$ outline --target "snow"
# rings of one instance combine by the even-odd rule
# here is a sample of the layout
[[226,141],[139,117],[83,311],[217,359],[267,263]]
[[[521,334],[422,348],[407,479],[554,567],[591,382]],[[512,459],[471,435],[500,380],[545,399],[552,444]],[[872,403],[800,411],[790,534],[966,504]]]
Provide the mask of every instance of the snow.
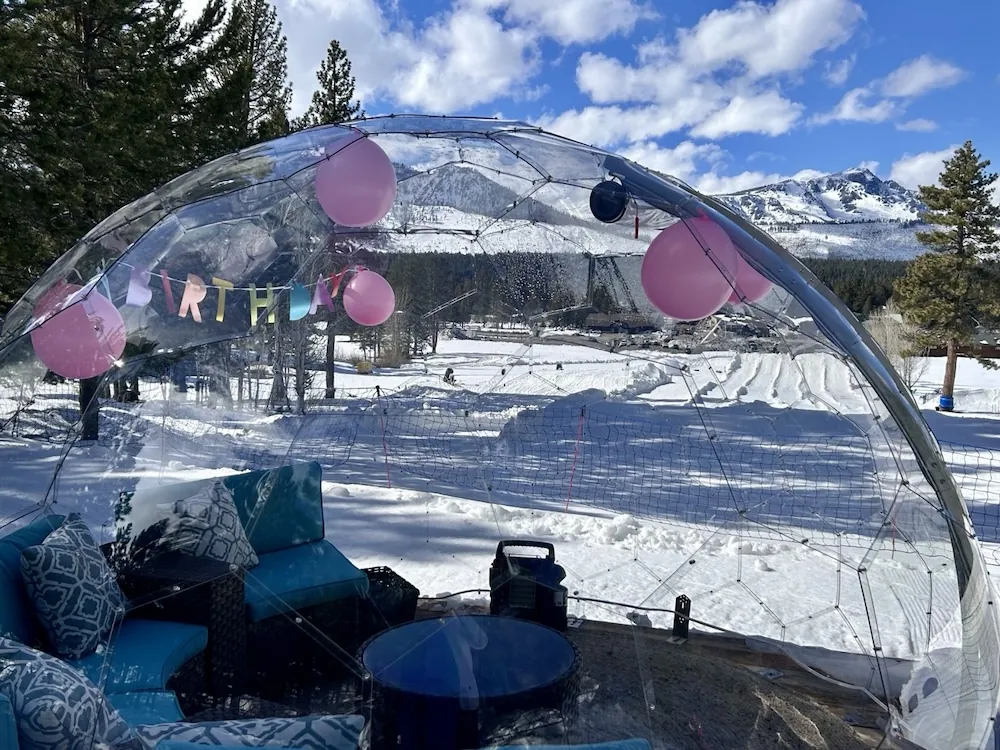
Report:
[[[702,355],[603,351],[574,345],[441,339],[438,353],[398,369],[360,375],[344,362],[337,371],[338,400],[300,416],[208,407],[146,383],[141,406],[105,406],[102,442],[71,447],[25,438],[0,441],[6,479],[0,493],[0,517],[17,518],[43,497],[57,465],[63,467],[53,488],[56,511],[81,511],[105,541],[112,536],[111,504],[121,489],[154,486],[309,459],[321,462],[327,537],[359,567],[390,565],[428,596],[488,587],[488,572],[499,538],[534,538],[554,542],[577,617],[626,623],[632,606],[671,609],[678,593],[692,597],[694,617],[701,623],[786,644],[858,654],[873,650],[868,613],[856,570],[864,564],[878,614],[882,650],[888,658],[917,658],[930,638],[940,638],[958,607],[949,542],[936,528],[936,514],[924,503],[900,503],[898,512],[926,535],[915,548],[882,533],[888,489],[876,480],[872,414],[865,395],[837,357],[817,352],[789,359],[779,354],[719,352]],[[974,361],[961,361],[957,402],[978,415],[928,415],[973,506],[980,541],[991,565],[1000,546],[1000,507],[991,483],[1000,478],[1000,373],[984,371]],[[930,360],[914,391],[925,403],[932,397],[944,360]],[[671,614],[648,611],[652,625],[670,627]],[[458,386],[441,381],[447,367],[453,368]],[[925,596],[930,568],[935,582],[930,602]],[[66,393],[61,405],[69,413],[73,394]],[[337,351],[356,354],[344,341]]]

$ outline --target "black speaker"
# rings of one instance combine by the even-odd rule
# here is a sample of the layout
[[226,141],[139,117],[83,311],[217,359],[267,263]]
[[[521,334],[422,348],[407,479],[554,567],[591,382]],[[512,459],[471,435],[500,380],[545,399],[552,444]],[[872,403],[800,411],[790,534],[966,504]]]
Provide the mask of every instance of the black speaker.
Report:
[[625,186],[618,182],[611,180],[601,182],[592,189],[590,196],[590,209],[595,218],[604,223],[615,223],[623,217],[631,200],[631,196]]

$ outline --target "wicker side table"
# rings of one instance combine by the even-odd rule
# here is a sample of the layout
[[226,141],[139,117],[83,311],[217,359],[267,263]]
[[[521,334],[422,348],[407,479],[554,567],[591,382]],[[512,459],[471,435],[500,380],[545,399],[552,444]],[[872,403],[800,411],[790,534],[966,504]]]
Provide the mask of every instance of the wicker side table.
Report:
[[205,625],[208,629],[208,645],[206,657],[206,690],[215,698],[242,694],[246,682],[247,626],[244,595],[244,571],[219,561],[176,553],[167,553],[118,573],[120,586],[132,603],[133,616]]

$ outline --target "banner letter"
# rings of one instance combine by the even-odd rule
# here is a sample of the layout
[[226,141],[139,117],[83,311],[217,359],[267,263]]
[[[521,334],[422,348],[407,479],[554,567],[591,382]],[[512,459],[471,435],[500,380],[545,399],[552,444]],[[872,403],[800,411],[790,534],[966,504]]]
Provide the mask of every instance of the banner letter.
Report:
[[310,295],[305,286],[298,282],[294,282],[291,288],[289,296],[289,320],[296,321],[302,319],[309,313],[311,308],[310,301]]
[[320,276],[315,287],[309,312],[315,314],[320,305],[325,305],[331,312],[334,311],[334,306],[328,289],[326,280]]
[[[249,288],[250,290],[250,303],[251,325],[257,325],[259,310],[270,308],[273,304],[273,291],[272,284],[268,283],[266,287],[266,293],[263,298],[258,297],[256,286],[251,284]],[[275,324],[275,311],[273,308],[268,312],[267,323],[271,324]]]
[[133,267],[130,272],[130,276],[125,306],[144,307],[150,303],[152,296],[152,292],[149,287],[150,273],[147,269],[140,267]]
[[201,277],[189,273],[186,282],[178,314],[182,318],[186,317],[189,310],[194,321],[198,323],[203,323],[199,305],[207,295],[207,289],[205,284]]
[[226,291],[233,288],[233,283],[217,277],[212,277],[212,284],[218,288],[219,293],[217,307],[216,322],[223,322],[224,318]]
[[169,279],[166,270],[161,269],[160,274],[161,278],[168,312],[171,314],[176,314],[177,309]]
[[346,268],[337,274],[331,274],[330,278],[332,282],[331,298],[336,298],[338,295],[341,283],[349,268]]

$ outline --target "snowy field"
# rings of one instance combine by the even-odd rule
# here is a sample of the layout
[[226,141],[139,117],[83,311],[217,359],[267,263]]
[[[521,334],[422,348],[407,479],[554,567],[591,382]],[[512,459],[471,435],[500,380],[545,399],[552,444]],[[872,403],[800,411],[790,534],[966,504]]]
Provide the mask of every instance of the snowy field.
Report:
[[[488,571],[499,539],[530,538],[553,542],[568,576],[572,615],[627,623],[629,617],[669,628],[674,597],[683,592],[693,600],[692,617],[719,628],[837,652],[870,653],[873,642],[859,575],[871,589],[886,656],[906,659],[943,632],[958,608],[954,572],[944,528],[916,495],[908,499],[885,469],[867,394],[837,358],[815,352],[794,358],[760,353],[697,355],[608,353],[581,346],[442,340],[439,354],[395,370],[360,376],[346,362],[338,366],[336,401],[312,400],[308,414],[265,415],[247,408],[216,408],[146,382],[140,406],[104,405],[101,441],[73,446],[24,438],[0,441],[5,470],[0,518],[17,518],[44,496],[57,466],[62,466],[51,493],[57,511],[79,510],[110,540],[112,502],[122,490],[315,459],[322,464],[327,537],[359,567],[390,565],[429,597],[488,588]],[[964,360],[959,367],[958,405],[975,413],[945,416],[927,412],[965,493],[989,562],[999,562],[1000,420],[990,414],[1000,402],[1000,377]],[[72,394],[45,396],[22,416],[21,435],[72,419]],[[943,360],[931,360],[914,391],[929,403]],[[889,513],[907,531],[908,540],[884,530]],[[447,367],[454,368],[457,386],[441,381]],[[476,591],[459,598],[484,601]]]

